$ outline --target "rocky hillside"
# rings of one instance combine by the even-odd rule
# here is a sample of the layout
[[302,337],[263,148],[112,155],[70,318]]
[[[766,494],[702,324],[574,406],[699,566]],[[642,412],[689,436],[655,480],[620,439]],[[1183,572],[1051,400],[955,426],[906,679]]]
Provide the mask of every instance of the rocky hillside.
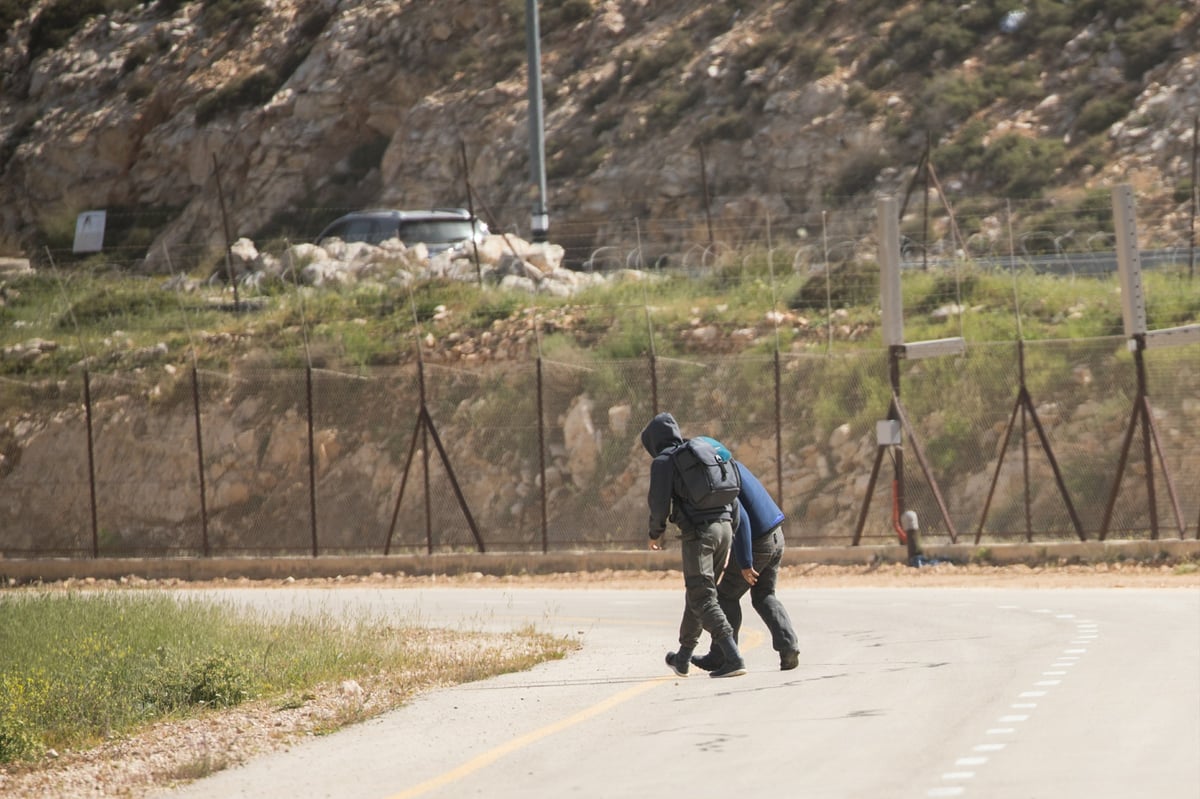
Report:
[[[730,0],[702,4],[673,0],[540,0],[551,239],[578,248],[601,243],[617,220],[642,219],[651,235],[668,235],[674,223],[708,208],[720,223],[868,202],[873,191],[904,191],[929,144],[942,186],[967,196],[1025,197],[1050,194],[1066,205],[1118,181],[1168,195],[1174,203],[1157,223],[1186,234],[1196,114],[1200,111],[1200,7],[1192,0],[945,0],[899,3],[888,0]],[[222,200],[236,236],[310,238],[336,209],[380,204],[407,207],[462,205],[476,198],[496,224],[526,233],[533,198],[529,170],[523,0],[38,0],[2,0],[0,9],[0,247],[9,251],[69,250],[76,216],[82,209],[109,209],[109,244],[137,269],[162,270],[162,250],[214,253],[223,244]]]

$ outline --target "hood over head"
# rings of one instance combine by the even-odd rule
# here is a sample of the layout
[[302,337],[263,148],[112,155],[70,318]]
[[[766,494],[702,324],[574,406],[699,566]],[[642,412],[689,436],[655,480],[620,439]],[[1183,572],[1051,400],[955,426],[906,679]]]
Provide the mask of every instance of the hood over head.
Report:
[[656,456],[668,448],[684,443],[677,421],[671,414],[665,412],[657,415],[650,421],[641,433],[641,442],[651,456]]

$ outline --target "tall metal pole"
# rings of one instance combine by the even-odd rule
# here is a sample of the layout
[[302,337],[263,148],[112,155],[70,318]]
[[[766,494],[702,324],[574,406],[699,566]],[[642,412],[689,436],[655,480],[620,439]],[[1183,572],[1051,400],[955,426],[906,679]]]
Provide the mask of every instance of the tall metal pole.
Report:
[[1189,268],[1188,272],[1189,280],[1194,279],[1195,271],[1196,222],[1197,214],[1197,199],[1200,189],[1197,185],[1198,175],[1198,151],[1200,151],[1200,116],[1194,117],[1192,144],[1191,169],[1190,225],[1189,244]]
[[217,186],[219,204],[221,213],[225,245],[225,251],[224,255],[227,279],[229,280],[233,292],[235,312],[240,312],[240,306],[237,280],[233,272],[230,255],[232,243],[230,233],[228,217],[220,176],[220,166],[215,152],[212,157],[213,161],[214,174]]
[[928,271],[929,229],[929,199],[930,177],[930,161],[932,145],[932,138],[931,133],[927,131],[925,154],[923,160],[924,164],[923,175],[923,217],[922,250],[922,269]]
[[537,0],[526,0],[526,29],[527,39],[529,118],[531,179],[537,190],[531,217],[531,232],[533,242],[545,242],[547,238],[549,219],[546,203],[545,148],[544,135],[543,96],[540,66],[540,36]]
[[477,272],[478,281],[481,288],[483,287],[483,279],[479,255],[478,238],[475,234],[474,226],[477,224],[474,209],[473,190],[471,185],[469,167],[465,142],[461,138],[459,142],[463,173],[463,177],[466,191],[468,210],[473,228],[471,237],[473,258]]
[[711,201],[708,183],[705,153],[703,142],[699,142],[698,147],[700,160],[701,180],[708,239],[708,245],[710,252],[714,246],[714,238],[711,215]]

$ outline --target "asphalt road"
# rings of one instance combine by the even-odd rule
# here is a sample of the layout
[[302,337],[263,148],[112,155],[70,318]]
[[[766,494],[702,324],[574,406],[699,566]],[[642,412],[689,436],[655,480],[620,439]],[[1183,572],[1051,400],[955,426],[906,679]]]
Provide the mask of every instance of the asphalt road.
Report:
[[799,669],[781,673],[762,624],[747,604],[744,638],[749,675],[717,680],[700,673],[679,680],[662,663],[665,652],[674,647],[683,589],[676,590],[420,589],[261,589],[220,591],[222,597],[272,610],[315,609],[339,612],[360,608],[467,630],[508,629],[529,624],[581,640],[582,650],[528,671],[428,694],[398,711],[161,795],[173,799],[230,799],[234,797],[336,797],[350,799],[678,796],[697,799],[751,796],[845,799],[901,797],[1187,799],[1200,798],[1200,590],[829,589],[780,592],[798,627],[803,651]]

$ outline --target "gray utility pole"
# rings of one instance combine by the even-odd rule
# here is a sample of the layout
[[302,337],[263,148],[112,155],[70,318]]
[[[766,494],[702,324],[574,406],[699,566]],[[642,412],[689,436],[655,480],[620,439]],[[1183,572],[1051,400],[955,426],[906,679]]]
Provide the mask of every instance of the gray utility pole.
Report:
[[537,0],[526,0],[526,29],[527,37],[529,116],[531,175],[538,192],[533,207],[531,218],[532,240],[536,242],[546,242],[549,220],[546,202],[545,153],[542,85],[540,67],[540,36]]

